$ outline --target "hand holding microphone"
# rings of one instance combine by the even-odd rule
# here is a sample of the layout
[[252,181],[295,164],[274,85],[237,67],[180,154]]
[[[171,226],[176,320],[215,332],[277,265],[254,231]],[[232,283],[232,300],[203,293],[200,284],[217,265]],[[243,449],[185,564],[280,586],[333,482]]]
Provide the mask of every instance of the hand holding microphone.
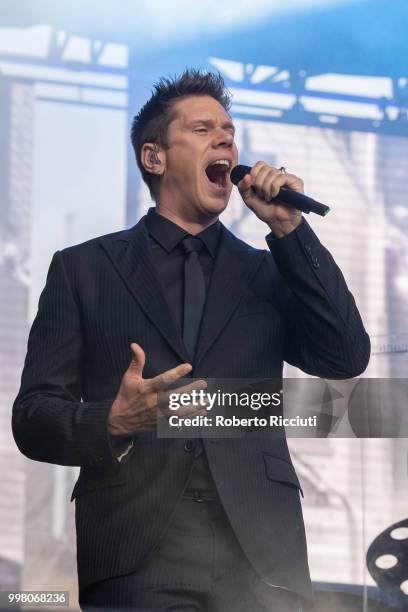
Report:
[[272,167],[260,160],[251,168],[247,166],[236,166],[231,173],[231,181],[236,184],[245,203],[262,221],[266,222],[277,237],[283,237],[295,229],[301,223],[301,212],[314,212],[323,216],[330,210],[328,206],[319,203],[303,194],[303,181],[295,175],[287,173],[284,168],[278,169]]

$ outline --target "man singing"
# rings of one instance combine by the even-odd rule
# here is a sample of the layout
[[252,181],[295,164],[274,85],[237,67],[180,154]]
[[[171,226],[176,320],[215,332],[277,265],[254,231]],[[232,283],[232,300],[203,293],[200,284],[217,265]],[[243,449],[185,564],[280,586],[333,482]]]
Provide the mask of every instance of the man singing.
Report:
[[183,439],[159,438],[154,428],[160,411],[158,395],[183,378],[280,378],[284,360],[311,375],[336,379],[357,376],[368,366],[369,341],[352,296],[337,265],[299,212],[274,199],[281,187],[303,192],[302,179],[258,161],[238,186],[242,200],[264,226],[268,250],[256,250],[235,237],[218,220],[228,203],[232,187],[229,174],[238,159],[228,93],[221,76],[187,69],[179,78],[159,80],[152,95],[133,121],[132,140],[138,165],[156,205],[134,227],[62,250],[54,255],[30,335],[21,388],[13,409],[13,432],[21,452],[35,460],[82,467],[75,488],[80,605],[85,609],[127,608],[138,611],[299,612],[312,596],[298,482],[284,437]]

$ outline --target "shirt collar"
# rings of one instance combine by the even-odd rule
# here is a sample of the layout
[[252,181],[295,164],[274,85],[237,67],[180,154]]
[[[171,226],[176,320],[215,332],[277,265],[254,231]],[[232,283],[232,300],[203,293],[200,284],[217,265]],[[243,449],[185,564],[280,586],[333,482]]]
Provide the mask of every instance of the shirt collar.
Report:
[[[184,238],[189,235],[184,229],[156,212],[155,208],[151,207],[148,211],[146,219],[146,226],[151,237],[158,242],[169,254]],[[214,258],[215,256],[218,243],[221,231],[221,223],[218,221],[195,236],[202,240],[210,255]]]

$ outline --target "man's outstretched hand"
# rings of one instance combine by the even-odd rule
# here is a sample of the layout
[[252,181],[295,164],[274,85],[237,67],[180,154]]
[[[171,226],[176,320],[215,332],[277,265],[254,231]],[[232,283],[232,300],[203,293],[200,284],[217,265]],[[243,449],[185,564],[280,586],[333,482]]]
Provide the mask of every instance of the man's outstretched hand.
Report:
[[[184,363],[153,378],[149,379],[143,379],[143,371],[145,363],[145,354],[142,348],[136,343],[132,343],[131,348],[133,356],[129,366],[122,379],[119,390],[111,408],[108,418],[108,430],[110,435],[129,435],[140,432],[150,430],[156,427],[159,416],[169,414],[167,407],[170,393],[178,392],[189,393],[194,389],[202,389],[206,387],[205,381],[198,381],[177,389],[166,392],[168,388],[178,380],[188,375],[192,369],[191,364]],[[204,409],[198,410],[196,406],[186,406],[178,411],[179,416],[205,413]]]

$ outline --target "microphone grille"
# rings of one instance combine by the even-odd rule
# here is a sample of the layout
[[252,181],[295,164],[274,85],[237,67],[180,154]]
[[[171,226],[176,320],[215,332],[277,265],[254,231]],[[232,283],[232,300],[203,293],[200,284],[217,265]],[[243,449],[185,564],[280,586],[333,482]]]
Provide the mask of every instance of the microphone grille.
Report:
[[230,176],[231,180],[234,185],[237,185],[244,177],[247,174],[251,171],[251,167],[244,165],[236,165],[232,170]]

